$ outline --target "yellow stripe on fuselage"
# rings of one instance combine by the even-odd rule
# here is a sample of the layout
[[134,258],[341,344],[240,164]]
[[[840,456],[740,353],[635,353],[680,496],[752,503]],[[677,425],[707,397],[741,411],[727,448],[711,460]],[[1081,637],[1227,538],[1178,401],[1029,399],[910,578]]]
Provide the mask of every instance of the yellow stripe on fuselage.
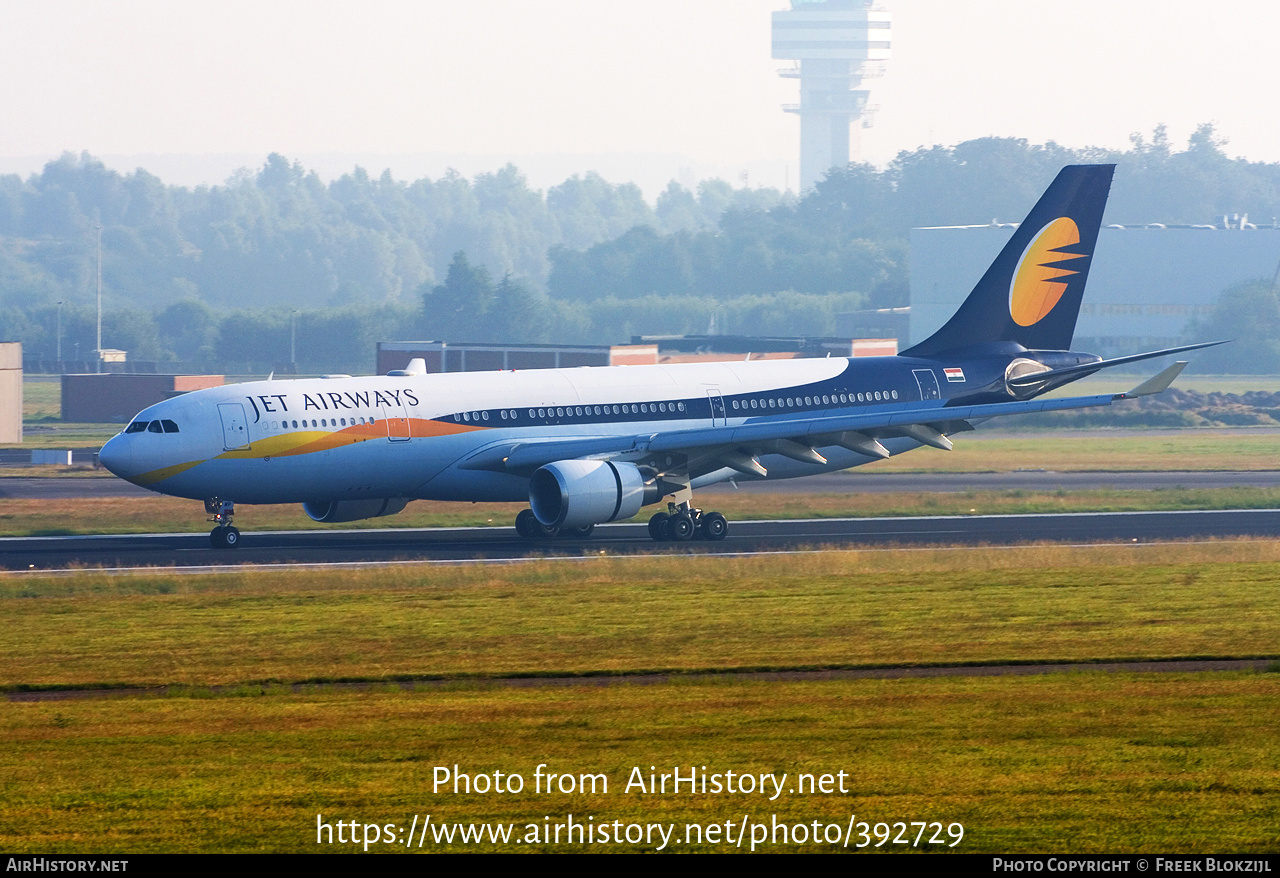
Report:
[[206,461],[202,460],[197,460],[166,467],[148,472],[131,478],[130,481],[137,485],[146,487],[180,474]]
[[[385,422],[371,424],[355,425],[335,431],[312,430],[287,433],[255,440],[250,447],[226,451],[210,459],[261,459],[307,454],[339,448],[374,439],[388,440],[388,432]],[[458,434],[486,429],[480,426],[460,425],[425,419],[407,419],[409,438],[425,438]],[[207,461],[207,459],[173,465],[136,476],[131,481],[141,486],[149,486],[177,475]]]

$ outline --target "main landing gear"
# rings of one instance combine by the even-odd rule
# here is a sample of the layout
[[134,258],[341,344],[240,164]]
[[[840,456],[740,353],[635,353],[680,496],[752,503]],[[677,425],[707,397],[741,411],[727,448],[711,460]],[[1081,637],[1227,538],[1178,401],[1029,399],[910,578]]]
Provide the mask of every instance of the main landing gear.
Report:
[[706,512],[692,507],[686,502],[678,506],[674,503],[668,504],[668,512],[659,512],[652,516],[648,525],[650,536],[656,541],[686,541],[697,539],[712,541],[722,540],[727,536],[728,524],[726,518],[718,512]]
[[[648,524],[649,535],[656,541],[724,540],[727,535],[728,521],[719,512],[705,512],[692,506],[693,495],[687,459],[679,455],[673,455],[643,462],[646,474],[645,489],[649,504],[664,496],[668,510],[653,515]],[[530,508],[518,513],[514,526],[521,537],[532,540],[560,537],[579,539],[590,535],[595,525],[567,528],[559,528],[543,525]],[[616,515],[622,503],[622,484],[619,480],[618,504],[613,510]],[[577,499],[585,501],[591,497],[585,496]],[[628,513],[637,506],[628,506]]]
[[[687,541],[695,539],[714,541],[722,540],[727,536],[728,523],[725,517],[717,512],[705,512],[682,503],[681,507],[673,503],[668,506],[670,511],[654,514],[648,524],[649,534],[655,541]],[[516,519],[515,526],[519,536],[529,540],[576,539],[586,538],[593,532],[595,525],[569,528],[547,527],[538,521],[531,510],[521,510]]]
[[228,549],[237,548],[240,543],[240,531],[231,524],[234,513],[234,502],[217,498],[212,498],[205,501],[205,509],[210,521],[216,522],[216,526],[212,529],[209,535],[211,546],[216,549]]

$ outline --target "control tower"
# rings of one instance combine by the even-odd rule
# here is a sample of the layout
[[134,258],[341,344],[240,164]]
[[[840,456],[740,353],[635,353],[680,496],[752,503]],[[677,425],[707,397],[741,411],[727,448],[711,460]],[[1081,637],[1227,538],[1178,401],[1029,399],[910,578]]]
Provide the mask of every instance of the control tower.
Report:
[[865,79],[883,74],[883,63],[889,58],[891,17],[887,11],[872,8],[872,0],[791,0],[791,9],[772,13],[772,58],[797,61],[796,66],[780,71],[781,76],[800,79],[800,103],[782,107],[785,111],[799,114],[801,126],[801,151],[800,174],[801,192],[811,188],[833,167],[845,167],[857,150],[856,133],[851,146],[851,123],[869,126],[868,91],[861,87]]

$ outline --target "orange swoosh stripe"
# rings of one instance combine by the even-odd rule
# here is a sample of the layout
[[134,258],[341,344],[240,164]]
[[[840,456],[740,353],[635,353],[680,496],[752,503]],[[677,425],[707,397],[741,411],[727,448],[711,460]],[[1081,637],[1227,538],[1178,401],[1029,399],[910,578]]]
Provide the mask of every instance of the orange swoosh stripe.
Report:
[[[299,431],[272,436],[255,441],[249,448],[226,451],[211,459],[263,459],[308,454],[351,445],[372,439],[388,440],[388,432],[384,421],[376,424],[355,425],[333,432],[318,430]],[[428,438],[472,432],[488,428],[477,426],[454,424],[427,419],[407,418],[410,438]],[[134,477],[131,481],[141,486],[148,486],[180,474],[206,461],[196,460],[162,468]]]

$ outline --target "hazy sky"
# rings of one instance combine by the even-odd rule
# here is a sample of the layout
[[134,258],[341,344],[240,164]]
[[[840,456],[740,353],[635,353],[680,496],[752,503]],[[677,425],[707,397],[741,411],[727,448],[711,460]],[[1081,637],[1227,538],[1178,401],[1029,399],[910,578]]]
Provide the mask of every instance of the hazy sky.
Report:
[[[175,2],[168,0],[0,0],[0,172],[67,151],[128,158],[158,154],[195,154],[254,164],[274,150],[314,166],[325,153],[347,162],[390,163],[396,176],[438,175],[445,156],[467,174],[512,160],[560,177],[597,166],[614,180],[736,175],[749,169],[751,184],[780,185],[797,181],[798,123],[779,106],[799,99],[795,80],[782,80],[770,55],[770,12],[788,6],[785,0],[254,0]],[[1164,121],[1178,146],[1200,122],[1214,122],[1232,155],[1280,162],[1280,114],[1276,113],[1278,0],[1072,0],[882,0],[893,16],[893,58],[872,91],[876,124],[862,133],[862,158],[882,165],[901,150],[989,135],[1119,147]],[[212,159],[214,182],[227,173]],[[432,156],[413,168],[410,156]]]

